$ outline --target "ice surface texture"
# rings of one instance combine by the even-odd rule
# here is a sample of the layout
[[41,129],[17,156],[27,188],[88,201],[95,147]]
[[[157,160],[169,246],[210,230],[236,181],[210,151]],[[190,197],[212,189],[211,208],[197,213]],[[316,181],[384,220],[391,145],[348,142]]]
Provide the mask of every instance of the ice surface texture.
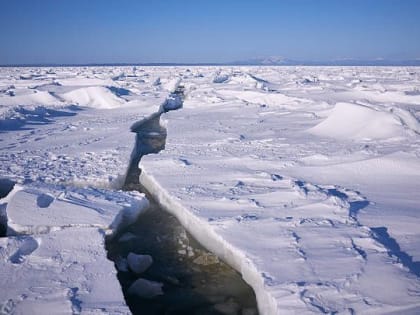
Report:
[[[390,68],[227,68],[201,70],[203,76],[183,78],[187,96],[182,110],[163,115],[168,135],[165,150],[156,155],[145,156],[141,162],[141,182],[199,241],[240,271],[256,292],[260,310],[264,314],[303,313],[367,313],[382,314],[388,312],[416,313],[420,310],[418,268],[420,241],[419,191],[420,185],[418,117],[420,113],[420,99],[411,93],[419,82],[418,69]],[[227,80],[215,79],[224,74]]]
[[[124,181],[135,141],[130,126],[155,112],[162,104],[175,109],[180,102],[167,96],[182,82],[186,96],[182,109],[162,115],[168,134],[165,150],[142,159],[141,183],[202,243],[236,268],[256,291],[261,314],[292,313],[418,313],[420,290],[418,263],[420,259],[420,200],[419,133],[420,101],[418,68],[371,67],[163,67],[90,67],[86,68],[0,68],[0,176],[18,184],[0,203],[7,212],[10,232],[30,234],[1,239],[2,285],[15,288],[1,295],[1,301],[8,309],[28,307],[43,297],[49,308],[60,304],[64,312],[76,312],[85,306],[91,309],[110,301],[109,309],[124,309],[112,268],[105,258],[102,230],[111,224],[112,229],[136,216],[134,204],[144,205],[140,196],[128,196],[115,191]],[[95,281],[96,276],[90,270],[110,271],[102,278],[112,284],[105,292]],[[34,284],[33,274],[46,275],[40,287],[62,288],[47,292]],[[68,252],[89,253],[77,257]],[[63,267],[72,275],[66,279]],[[82,279],[83,268],[88,271]]]

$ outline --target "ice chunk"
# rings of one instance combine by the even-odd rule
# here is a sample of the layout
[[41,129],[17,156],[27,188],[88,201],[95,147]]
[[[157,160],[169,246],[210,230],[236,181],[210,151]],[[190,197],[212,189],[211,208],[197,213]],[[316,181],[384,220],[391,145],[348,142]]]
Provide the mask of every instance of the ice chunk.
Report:
[[128,290],[128,293],[132,295],[137,295],[138,297],[145,298],[152,298],[163,294],[162,288],[163,284],[158,282],[148,280],[140,278],[133,283]]
[[219,74],[215,76],[213,80],[213,83],[223,83],[229,80],[229,76],[227,75],[221,75]]
[[115,260],[115,264],[118,271],[126,272],[130,271],[128,269],[128,264],[127,259],[121,257],[117,257]]
[[134,272],[138,274],[140,274],[147,270],[152,264],[153,262],[153,258],[149,255],[141,255],[132,253],[128,253],[127,260],[129,268]]
[[178,109],[178,108],[182,107],[183,102],[181,97],[177,95],[170,95],[165,101],[163,105],[163,109],[166,111]]
[[103,233],[98,228],[88,228],[70,227],[63,230],[55,231],[45,234],[40,234],[35,237],[29,236],[21,236],[0,238],[0,282],[5,289],[0,290],[0,314],[7,314],[6,307],[11,310],[10,314],[71,314],[75,313],[92,314],[127,314],[129,310],[125,303],[121,288],[116,276],[116,272],[111,261],[106,258]]
[[175,92],[179,85],[181,81],[180,78],[174,78],[167,81],[163,84],[163,88],[168,91],[172,93],[173,92]]

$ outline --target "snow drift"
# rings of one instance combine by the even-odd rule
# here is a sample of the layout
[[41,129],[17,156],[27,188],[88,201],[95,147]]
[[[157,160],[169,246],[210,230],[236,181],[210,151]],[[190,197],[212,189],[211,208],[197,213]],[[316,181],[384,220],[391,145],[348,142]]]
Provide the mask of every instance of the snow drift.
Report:
[[395,116],[388,112],[376,110],[366,106],[359,105],[348,103],[337,103],[328,118],[323,121],[314,127],[308,130],[311,133],[320,136],[325,136],[340,139],[351,139],[355,140],[372,139],[384,139],[406,135],[403,125]]
[[114,94],[108,89],[104,87],[98,86],[82,88],[60,95],[64,100],[75,103],[82,106],[92,107],[105,109],[118,108],[126,102]]

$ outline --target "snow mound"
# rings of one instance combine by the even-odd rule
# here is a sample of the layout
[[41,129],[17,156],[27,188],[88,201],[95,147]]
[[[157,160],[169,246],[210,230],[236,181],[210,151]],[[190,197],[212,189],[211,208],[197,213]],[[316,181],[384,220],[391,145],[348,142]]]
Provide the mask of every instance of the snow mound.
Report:
[[78,105],[97,108],[105,109],[109,109],[121,107],[125,102],[124,100],[118,97],[105,87],[97,86],[92,87],[82,88],[60,95],[66,101],[77,103]]
[[320,136],[325,136],[340,139],[351,139],[355,140],[368,139],[383,139],[401,136],[405,134],[403,125],[395,116],[388,112],[378,111],[368,107],[349,103],[337,103],[329,116],[319,124],[307,131],[311,133]]

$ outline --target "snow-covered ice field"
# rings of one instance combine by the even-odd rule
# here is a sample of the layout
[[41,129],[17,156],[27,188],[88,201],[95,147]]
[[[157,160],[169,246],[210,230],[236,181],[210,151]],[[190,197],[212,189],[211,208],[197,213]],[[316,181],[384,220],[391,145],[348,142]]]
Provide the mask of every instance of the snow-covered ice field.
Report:
[[128,313],[113,264],[105,258],[104,236],[135,220],[148,204],[142,193],[121,191],[135,144],[135,135],[130,130],[131,126],[159,111],[163,105],[176,108],[178,104],[170,94],[181,84],[185,86],[183,108],[163,114],[160,121],[168,129],[165,150],[142,157],[140,180],[144,187],[206,247],[235,268],[254,289],[261,314],[304,314],[331,313],[354,314],[419,314],[420,305],[420,67],[201,67],[112,67],[0,68],[0,218],[7,226],[7,237],[0,238],[0,312],[21,314],[48,313]]

